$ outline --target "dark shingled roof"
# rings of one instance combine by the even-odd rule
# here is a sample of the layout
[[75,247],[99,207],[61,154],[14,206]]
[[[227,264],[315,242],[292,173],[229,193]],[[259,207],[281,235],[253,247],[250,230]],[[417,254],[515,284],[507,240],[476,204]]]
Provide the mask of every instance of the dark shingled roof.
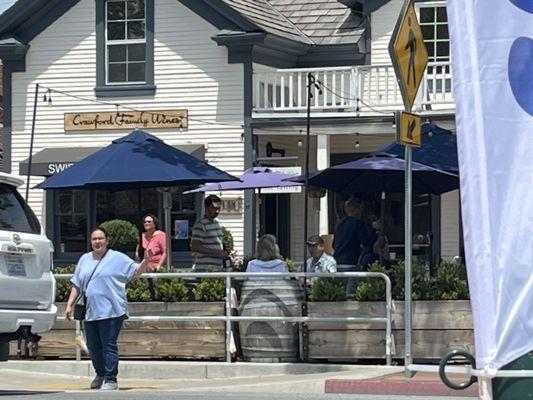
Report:
[[312,45],[312,41],[305,35],[285,16],[276,9],[266,0],[221,0],[240,14],[251,21],[265,31],[292,40]]
[[[299,28],[304,34],[310,38],[318,45],[352,43],[357,43],[364,31],[364,21],[361,23],[361,16],[337,0],[269,0],[270,4],[273,6]],[[253,3],[256,1],[250,0],[247,3]]]
[[[301,43],[321,45],[357,43],[365,30],[360,16],[338,0],[220,0],[259,28],[259,30]],[[0,14],[18,1],[16,0],[0,0]],[[380,4],[385,3],[390,0],[381,0]]]

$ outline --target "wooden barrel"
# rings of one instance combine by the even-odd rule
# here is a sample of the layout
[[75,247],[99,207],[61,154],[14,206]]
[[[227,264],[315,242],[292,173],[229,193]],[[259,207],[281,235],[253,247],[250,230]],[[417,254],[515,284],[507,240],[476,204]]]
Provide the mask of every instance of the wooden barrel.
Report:
[[[291,362],[299,360],[299,323],[258,321],[252,322],[239,322],[240,341],[243,356],[247,361],[258,362]],[[302,288],[296,280],[277,279],[253,279],[243,282],[239,312],[241,316],[301,316],[301,306],[304,299],[304,293]]]

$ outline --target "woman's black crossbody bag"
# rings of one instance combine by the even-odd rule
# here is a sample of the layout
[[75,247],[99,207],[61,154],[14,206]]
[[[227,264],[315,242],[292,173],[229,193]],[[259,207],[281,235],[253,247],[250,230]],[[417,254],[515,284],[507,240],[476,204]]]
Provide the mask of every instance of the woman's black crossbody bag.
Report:
[[76,298],[73,305],[73,319],[81,321],[85,320],[87,299],[86,300],[85,292],[87,289],[88,285],[94,274],[96,270],[107,253],[107,250],[102,257],[98,262],[92,272],[85,286],[85,291],[80,287],[80,292]]

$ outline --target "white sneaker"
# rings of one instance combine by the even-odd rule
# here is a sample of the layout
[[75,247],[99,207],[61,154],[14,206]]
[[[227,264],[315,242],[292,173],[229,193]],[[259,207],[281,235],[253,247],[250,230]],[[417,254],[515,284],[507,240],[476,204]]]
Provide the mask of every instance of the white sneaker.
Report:
[[104,381],[106,382],[102,385],[101,390],[118,390],[118,383],[115,381]]

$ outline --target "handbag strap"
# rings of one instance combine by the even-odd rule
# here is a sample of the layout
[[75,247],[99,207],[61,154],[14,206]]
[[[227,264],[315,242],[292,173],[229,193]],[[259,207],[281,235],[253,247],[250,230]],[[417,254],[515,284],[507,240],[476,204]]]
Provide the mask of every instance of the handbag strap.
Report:
[[100,259],[94,268],[85,286],[85,290],[82,289],[80,294],[82,294],[87,290],[88,286],[88,285],[93,277],[96,270],[100,264],[102,260],[103,260],[107,253],[108,249],[106,249],[106,251]]

